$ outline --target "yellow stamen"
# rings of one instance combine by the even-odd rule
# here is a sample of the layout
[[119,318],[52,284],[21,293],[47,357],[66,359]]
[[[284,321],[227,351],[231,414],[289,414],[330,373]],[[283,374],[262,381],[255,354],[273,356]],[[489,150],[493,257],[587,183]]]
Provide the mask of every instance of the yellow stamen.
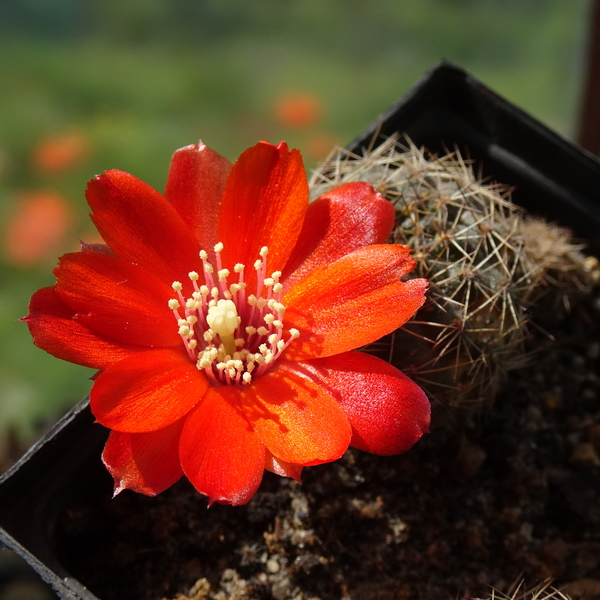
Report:
[[289,329],[289,338],[284,340],[283,319],[286,308],[282,303],[283,285],[278,281],[282,275],[280,271],[275,271],[267,277],[267,260],[268,250],[266,246],[260,249],[260,258],[254,264],[257,274],[255,293],[247,296],[244,275],[245,266],[239,262],[232,269],[239,277],[236,283],[228,283],[231,271],[223,267],[221,255],[224,246],[220,242],[213,247],[216,260],[215,267],[208,259],[208,253],[202,249],[199,254],[202,264],[200,274],[196,271],[189,271],[188,276],[193,288],[188,298],[183,297],[183,284],[177,281],[171,285],[178,298],[169,300],[168,306],[173,312],[181,338],[189,356],[199,370],[204,370],[213,383],[224,385],[248,385],[254,378],[263,376],[299,334],[298,330]]

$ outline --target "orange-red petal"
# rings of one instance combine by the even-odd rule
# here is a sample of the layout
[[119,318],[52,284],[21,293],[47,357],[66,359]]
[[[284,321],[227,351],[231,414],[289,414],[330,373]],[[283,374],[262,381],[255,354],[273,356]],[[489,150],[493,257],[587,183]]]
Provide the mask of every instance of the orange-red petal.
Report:
[[301,483],[301,474],[303,469],[302,465],[295,464],[286,462],[274,456],[271,452],[267,450],[265,458],[265,469],[280,476],[292,478]]
[[92,331],[79,322],[73,319],[75,311],[61,300],[56,292],[55,287],[46,287],[37,291],[30,300],[28,316],[23,319],[27,323],[35,345],[56,357],[77,364],[97,369],[105,369],[112,364],[146,348],[113,340],[101,334]]
[[208,386],[207,379],[181,349],[181,351],[169,349],[149,350],[127,358],[113,365],[98,375],[91,392],[90,401],[92,411],[98,422],[108,428],[123,432],[136,433],[155,431],[170,425],[185,415],[200,401]]
[[160,430],[144,433],[127,433],[112,431],[104,448],[102,459],[107,469],[113,477],[115,488],[115,496],[125,488],[151,497],[165,490],[179,480],[183,474],[179,459],[179,441],[184,419],[180,419],[171,425]]
[[403,325],[424,304],[427,281],[423,279],[416,279],[403,282],[400,278],[414,268],[414,261],[410,256],[410,250],[405,246],[384,244],[360,248],[341,258],[325,268],[319,268],[311,272],[284,295],[283,302],[286,307],[285,326],[300,330],[300,335],[286,351],[286,358],[295,360],[331,356],[369,344]]
[[91,218],[106,242],[117,256],[140,265],[150,271],[169,284],[176,280],[185,284],[189,272],[198,270],[201,264],[198,257],[198,243],[177,211],[162,195],[147,184],[127,173],[116,170],[110,170],[90,181],[86,191],[86,197],[93,212]]
[[413,381],[390,364],[376,357],[360,352],[354,351],[326,358],[307,361],[304,365],[318,376],[321,382],[340,403],[352,426],[352,446],[368,452],[383,455],[392,455],[406,451],[428,431],[430,422],[430,404],[423,390]]
[[115,257],[91,252],[67,254],[61,257],[59,265],[55,272],[57,280],[56,290],[61,300],[70,306],[77,314],[74,318],[92,330],[119,341],[146,346],[172,346],[182,344],[173,313],[168,307],[168,302],[175,294],[171,287],[137,265]]
[[268,262],[268,273],[283,269],[293,249],[302,227],[308,203],[308,185],[300,153],[296,150],[289,151],[285,143],[274,146],[266,142],[260,142],[243,153],[235,163],[227,181],[222,202],[217,237],[217,242],[223,242],[224,248],[222,256],[225,266],[231,270],[237,262],[246,265],[246,279],[251,290],[257,277],[252,265],[259,257],[260,248],[266,245],[269,249]]
[[272,454],[283,461],[307,466],[332,461],[341,457],[348,447],[351,436],[351,429],[348,420],[340,406],[321,384],[315,381],[307,371],[298,369],[295,363],[280,361],[269,373],[255,379],[249,386],[239,389],[239,399],[243,411],[258,436]]
[[186,223],[198,242],[200,248],[212,253],[216,238],[219,213],[222,196],[231,167],[231,162],[200,142],[177,150],[172,158],[165,190],[165,197],[174,207]]
[[256,492],[262,479],[265,462],[265,448],[258,438],[237,406],[237,388],[230,386],[209,387],[202,401],[186,419],[180,442],[180,460],[185,474],[197,490],[209,498],[209,503],[218,502],[225,504],[239,505],[247,503]]
[[309,273],[319,267],[325,266],[360,247],[386,242],[394,226],[395,210],[391,203],[373,189],[371,185],[365,182],[351,182],[338,187],[325,194],[310,204],[308,208],[303,228],[283,274],[284,292]]

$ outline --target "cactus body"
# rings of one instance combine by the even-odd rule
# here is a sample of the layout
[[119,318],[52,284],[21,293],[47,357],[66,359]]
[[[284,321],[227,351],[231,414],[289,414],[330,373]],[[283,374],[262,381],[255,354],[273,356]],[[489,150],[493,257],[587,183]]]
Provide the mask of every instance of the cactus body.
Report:
[[589,290],[599,262],[582,254],[579,246],[574,245],[567,230],[527,216],[524,211],[511,202],[509,190],[501,185],[483,182],[475,174],[472,163],[464,160],[458,151],[440,158],[428,154],[408,141],[403,145],[395,139],[389,140],[360,157],[341,150],[321,166],[311,178],[311,191],[315,198],[337,185],[351,181],[367,181],[396,207],[396,223],[391,242],[409,245],[418,264],[412,276],[426,278],[431,282],[428,302],[406,326],[372,349],[412,376],[426,391],[432,400],[446,406],[478,405],[493,398],[504,372],[525,362],[524,342],[531,314],[542,298],[550,292],[564,304],[572,295]]

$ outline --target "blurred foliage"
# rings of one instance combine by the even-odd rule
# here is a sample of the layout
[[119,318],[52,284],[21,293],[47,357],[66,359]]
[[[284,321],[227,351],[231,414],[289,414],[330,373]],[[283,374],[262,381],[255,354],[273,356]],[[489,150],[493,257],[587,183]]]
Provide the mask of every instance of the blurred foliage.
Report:
[[[479,79],[541,120],[567,134],[574,130],[581,80],[588,0],[575,0],[331,0],[127,0],[2,0],[0,7],[0,73],[4,92],[0,96],[0,225],[5,233],[17,223],[24,193],[49,190],[66,198],[72,211],[66,235],[51,240],[35,264],[15,264],[7,247],[0,268],[0,424],[12,424],[25,434],[41,419],[53,418],[89,390],[89,370],[60,362],[34,347],[23,323],[15,321],[25,314],[29,296],[36,288],[53,283],[51,269],[60,253],[76,249],[78,238],[94,239],[83,196],[86,180],[109,167],[126,170],[162,190],[172,150],[200,139],[231,159],[259,139],[284,140],[301,149],[310,167],[335,143],[347,143],[403,94],[430,68],[445,57],[472,71]],[[72,139],[84,140],[79,152]]]

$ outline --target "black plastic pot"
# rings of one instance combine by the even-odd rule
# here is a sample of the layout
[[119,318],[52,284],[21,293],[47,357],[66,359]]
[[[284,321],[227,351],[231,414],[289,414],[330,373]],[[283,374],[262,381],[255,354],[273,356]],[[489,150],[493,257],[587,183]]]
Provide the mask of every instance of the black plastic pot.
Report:
[[57,520],[82,498],[110,494],[112,485],[111,479],[99,459],[109,431],[92,423],[94,419],[89,409],[89,399],[85,398],[57,423],[55,427],[30,449],[13,468],[8,471],[0,480],[0,542],[23,557],[64,600],[97,599],[94,595],[69,574],[63,563],[62,552],[56,537]]
[[443,152],[456,146],[467,156],[476,159],[484,174],[499,182],[515,187],[512,199],[531,212],[568,226],[597,253],[600,248],[600,163],[597,158],[570,140],[559,135],[491,90],[467,72],[445,61],[432,70],[408,93],[357,137],[347,148],[356,152],[369,145],[395,133],[406,134],[416,144],[434,152]]
[[[457,146],[481,163],[485,173],[500,182],[515,186],[514,200],[529,210],[568,226],[595,251],[600,251],[600,163],[596,158],[550,130],[494,93],[466,72],[448,63],[443,63],[434,69],[410,92],[351,143],[349,148],[356,152],[372,143],[374,137],[384,138],[394,133],[406,134],[416,143],[436,152]],[[80,547],[65,547],[58,532],[60,524],[73,516],[85,502],[110,497],[113,483],[100,461],[100,454],[108,432],[94,423],[86,399],[75,407],[0,480],[0,542],[22,556],[56,591],[62,599],[98,599],[69,573],[76,552],[86,553],[86,545],[93,545],[95,540],[80,539]]]

